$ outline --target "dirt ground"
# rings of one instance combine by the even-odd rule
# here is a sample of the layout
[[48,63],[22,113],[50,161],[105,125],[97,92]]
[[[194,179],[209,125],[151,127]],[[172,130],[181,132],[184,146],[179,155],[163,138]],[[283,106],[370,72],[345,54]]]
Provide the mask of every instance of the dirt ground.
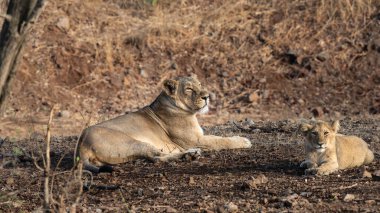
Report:
[[[296,131],[298,124],[293,120],[286,120],[275,122],[258,122],[247,119],[239,122],[233,122],[205,128],[205,133],[225,136],[238,135],[247,137],[254,143],[251,149],[225,150],[218,152],[204,152],[200,158],[193,161],[184,160],[170,163],[153,163],[143,160],[138,160],[114,167],[113,173],[103,173],[94,176],[91,186],[84,191],[77,209],[86,212],[237,212],[280,212],[284,211],[305,212],[337,212],[341,211],[366,212],[378,211],[380,204],[380,180],[363,175],[365,170],[372,173],[380,168],[379,152],[380,148],[380,120],[367,119],[357,120],[346,119],[341,122],[342,128],[341,133],[358,135],[366,140],[377,154],[375,161],[365,168],[357,168],[338,172],[326,177],[306,176],[299,165],[304,158],[303,139]],[[2,169],[0,181],[1,188],[0,209],[5,212],[12,211],[30,211],[38,209],[41,205],[43,193],[42,188],[43,183],[42,173],[37,170],[31,161],[29,152],[37,147],[38,135],[35,140],[3,141],[1,147],[1,154]],[[52,145],[53,169],[61,158],[56,172],[68,171],[72,165],[72,157],[77,137],[62,137],[53,139]],[[69,174],[61,174],[56,176],[56,181],[52,191],[57,195],[77,191],[77,185],[72,183]],[[68,205],[74,199],[70,196],[65,201]]]
[[[377,153],[380,149],[380,1],[295,0],[291,1],[273,0],[267,1],[183,0],[179,1],[163,0],[154,1],[142,0],[67,0],[63,1],[49,1],[29,36],[6,102],[5,112],[0,115],[0,211],[9,212],[19,211],[29,212],[40,208],[42,201],[42,175],[32,163],[30,153],[40,151],[38,144],[43,144],[49,112],[56,105],[52,126],[53,141],[52,146],[53,166],[60,174],[55,177],[53,191],[56,201],[61,194],[67,204],[72,203],[78,188],[69,171],[72,165],[72,154],[77,137],[84,127],[142,107],[152,102],[161,90],[161,82],[167,78],[195,74],[210,92],[210,112],[206,115],[200,115],[199,119],[206,132],[218,135],[241,135],[250,138],[254,145],[251,149],[215,152],[205,152],[198,160],[154,164],[141,160],[118,166],[112,174],[100,174],[94,177],[92,185],[84,191],[78,208],[84,212],[124,212],[128,210],[139,212],[226,212],[230,211],[247,212],[264,211],[275,212],[288,211],[303,212],[350,211],[375,212],[380,208],[380,192],[378,180],[363,176],[363,168],[352,169],[324,177],[305,176],[298,166],[303,158],[302,138],[294,132],[300,118],[342,119],[342,133],[358,135],[365,139]],[[372,173],[380,169],[378,153],[375,161],[365,169]],[[0,1],[0,14],[4,14],[8,0]]]

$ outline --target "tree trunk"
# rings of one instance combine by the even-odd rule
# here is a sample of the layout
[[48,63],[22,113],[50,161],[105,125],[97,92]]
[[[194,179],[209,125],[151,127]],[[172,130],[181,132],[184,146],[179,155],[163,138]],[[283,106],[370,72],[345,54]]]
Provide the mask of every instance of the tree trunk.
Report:
[[23,46],[27,36],[30,31],[31,27],[37,19],[45,4],[45,0],[10,0],[8,5],[7,14],[0,14],[0,18],[4,18],[4,21],[0,35],[0,113],[5,112],[5,102],[11,80],[17,69],[19,60],[22,55]]

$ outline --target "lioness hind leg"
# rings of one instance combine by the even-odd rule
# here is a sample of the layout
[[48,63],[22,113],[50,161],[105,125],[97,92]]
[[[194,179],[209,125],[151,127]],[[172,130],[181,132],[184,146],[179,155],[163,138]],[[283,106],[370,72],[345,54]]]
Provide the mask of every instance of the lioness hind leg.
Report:
[[84,166],[83,169],[91,172],[96,174],[99,173],[106,172],[111,173],[113,171],[112,167],[108,165],[96,166],[89,162],[89,160],[84,160],[83,163]]

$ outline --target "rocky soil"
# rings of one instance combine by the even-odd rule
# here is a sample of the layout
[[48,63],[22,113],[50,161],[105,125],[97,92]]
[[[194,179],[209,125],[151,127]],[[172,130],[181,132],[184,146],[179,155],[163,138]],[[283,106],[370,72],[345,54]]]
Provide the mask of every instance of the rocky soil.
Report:
[[[370,119],[354,120],[346,119],[342,121],[342,133],[357,135],[365,139],[376,153],[376,160],[366,167],[356,168],[338,172],[326,177],[305,176],[303,170],[298,167],[304,158],[303,139],[296,131],[298,122],[291,120],[286,120],[275,122],[256,122],[249,119],[205,128],[206,133],[225,136],[238,135],[247,137],[254,143],[251,149],[225,150],[218,152],[204,152],[200,158],[194,161],[183,160],[170,163],[153,163],[143,160],[138,160],[114,167],[114,172],[95,175],[90,185],[88,175],[84,175],[86,187],[77,209],[86,212],[218,212],[254,212],[258,211],[273,212],[289,211],[304,212],[337,212],[341,211],[368,212],[378,211],[380,204],[380,183],[377,171],[380,169],[379,152],[380,148],[379,131],[380,121]],[[1,146],[0,210],[6,212],[35,210],[41,208],[43,193],[43,174],[36,169],[30,158],[30,151],[38,152],[38,144],[44,144],[36,135],[34,139],[15,141],[3,140]],[[72,156],[77,137],[53,138],[52,147],[53,167],[57,174],[52,191],[56,199],[63,194],[66,206],[72,203],[79,189],[69,172],[73,161]]]

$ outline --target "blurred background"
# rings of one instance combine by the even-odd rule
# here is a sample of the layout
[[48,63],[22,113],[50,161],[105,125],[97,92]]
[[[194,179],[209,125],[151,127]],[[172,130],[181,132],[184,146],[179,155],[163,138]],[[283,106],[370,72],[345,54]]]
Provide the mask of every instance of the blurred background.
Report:
[[[326,119],[350,117],[372,117],[380,115],[380,1],[362,0],[337,1],[333,0],[296,0],[292,1],[272,0],[239,0],[235,1],[215,0],[94,0],[88,1],[76,0],[48,1],[29,36],[6,102],[5,111],[0,119],[0,136],[26,137],[45,128],[49,113],[53,105],[57,106],[53,123],[53,135],[77,135],[86,126],[142,107],[150,103],[160,92],[163,79],[195,73],[211,94],[211,108],[208,114],[199,116],[201,125],[213,125],[246,118],[254,120],[275,120],[317,117]],[[7,0],[2,0],[0,14],[5,14]]]

